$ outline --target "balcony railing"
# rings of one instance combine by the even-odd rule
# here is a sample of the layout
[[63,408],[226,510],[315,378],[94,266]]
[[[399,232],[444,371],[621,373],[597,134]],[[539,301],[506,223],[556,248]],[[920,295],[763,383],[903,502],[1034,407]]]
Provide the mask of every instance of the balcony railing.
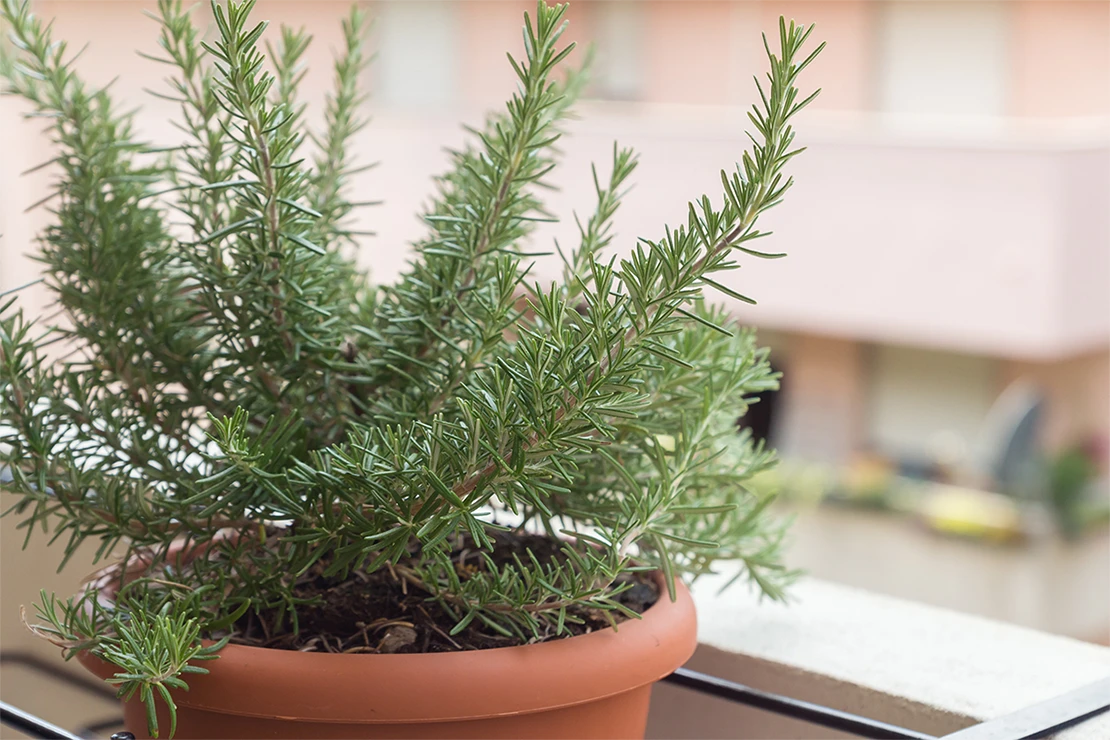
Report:
[[[1064,120],[1035,125],[1000,118],[984,132],[969,124],[916,128],[892,125],[879,115],[840,116],[816,111],[798,125],[799,142],[809,149],[790,164],[796,183],[786,208],[769,212],[759,228],[775,231],[773,251],[789,253],[787,260],[745,260],[743,269],[729,275],[730,286],[759,300],[758,308],[731,303],[741,317],[767,328],[925,346],[982,354],[1049,359],[1104,346],[1110,333],[1110,300],[1105,287],[1110,255],[1104,247],[1110,235],[1101,205],[1110,197],[1110,123],[1100,118],[1083,127]],[[615,216],[615,254],[633,247],[636,237],[656,238],[667,223],[684,222],[687,200],[719,191],[719,168],[731,166],[747,143],[743,107],[637,106],[588,102],[568,129],[563,160],[551,180],[560,190],[543,195],[555,214],[592,209],[591,161],[607,172],[614,140],[641,153],[635,188]],[[382,164],[367,176],[366,193],[388,189],[389,204],[366,215],[380,236],[364,245],[377,279],[388,280],[408,256],[390,248],[421,236],[423,226],[408,216],[425,200],[429,176],[444,166],[439,145],[461,142],[455,115],[414,116],[386,110],[377,113],[363,156]],[[537,247],[573,243],[578,236],[571,218],[544,229]],[[539,258],[535,275],[543,280],[557,273],[558,259]],[[478,112],[459,114],[474,121]]]
[[[759,310],[733,303],[741,317],[769,328],[1034,359],[1052,359],[1104,346],[1110,334],[1110,295],[1106,290],[1110,233],[1104,207],[1110,196],[1110,122],[1094,118],[1082,127],[1066,119],[1038,124],[1000,119],[983,132],[966,122],[949,131],[934,124],[926,130],[892,126],[880,116],[813,113],[799,125],[799,142],[809,150],[790,165],[796,181],[787,209],[769,212],[759,228],[775,231],[773,251],[790,253],[790,260],[746,260],[744,269],[730,276],[731,286],[760,300]],[[614,138],[642,154],[634,189],[616,216],[615,253],[633,247],[636,237],[658,237],[667,223],[685,222],[687,200],[719,191],[719,169],[735,162],[746,145],[744,107],[630,106],[587,102],[569,129],[563,162],[550,181],[560,189],[543,195],[562,223],[544,227],[537,249],[549,250],[554,237],[565,246],[578,238],[571,212],[592,210],[591,161],[607,172]],[[364,249],[375,279],[388,283],[411,255],[402,246],[423,235],[425,226],[412,216],[425,205],[433,176],[447,166],[443,146],[457,146],[464,137],[457,122],[481,120],[478,109],[415,115],[389,110],[375,111],[373,128],[354,144],[360,161],[382,163],[357,183],[366,198],[387,197],[386,206],[359,212],[378,237],[364,241]],[[12,245],[30,245],[44,214],[15,215],[44,195],[50,181],[44,172],[20,179],[17,173],[51,158],[49,143],[34,126],[19,125],[14,109],[0,111],[0,127],[11,123],[10,163],[0,174],[0,221],[11,220],[6,239]],[[143,137],[172,143],[178,135],[167,122],[174,112],[148,99],[138,122]],[[0,268],[14,285],[35,277],[33,266],[21,258],[22,247],[0,255]],[[555,257],[538,259],[534,279],[557,274]]]

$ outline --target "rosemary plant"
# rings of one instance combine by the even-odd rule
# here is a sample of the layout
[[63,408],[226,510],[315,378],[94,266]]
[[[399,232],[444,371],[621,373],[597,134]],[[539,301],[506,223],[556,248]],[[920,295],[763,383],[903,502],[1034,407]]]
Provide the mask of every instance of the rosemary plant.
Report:
[[[752,145],[734,170],[721,172],[721,197],[690,202],[686,222],[638,243],[625,259],[607,256],[612,220],[638,159],[616,146],[607,177],[594,172],[597,205],[564,258],[563,280],[546,285],[532,277],[529,244],[536,223],[550,219],[539,196],[556,162],[560,127],[585,78],[557,71],[573,47],[560,45],[565,6],[539,3],[534,17],[525,16],[523,59],[509,57],[519,89],[453,157],[423,218],[429,228],[406,272],[392,285],[372,285],[350,255],[360,236],[351,226],[352,140],[362,129],[365,15],[356,8],[347,18],[322,131],[311,134],[298,93],[308,35],[289,28],[263,47],[264,24],[249,19],[255,1],[211,3],[216,30],[209,44],[178,0],[159,0],[159,61],[173,71],[166,95],[179,106],[180,145],[158,148],[135,138],[132,114],[82,80],[66,47],[20,0],[0,0],[12,42],[1,67],[10,92],[28,100],[56,143],[50,225],[40,237],[38,256],[64,319],[36,322],[23,317],[14,294],[0,299],[0,461],[21,527],[64,542],[62,564],[87,540],[100,541],[97,558],[122,557],[125,564],[66,602],[44,594],[35,629],[73,654],[86,650],[116,665],[121,695],[145,701],[156,732],[155,700],[174,706],[170,691],[252,623],[269,635],[297,635],[317,598],[298,589],[307,573],[333,584],[372,575],[414,591],[447,617],[452,637],[477,631],[520,643],[567,635],[591,616],[635,616],[621,598],[638,570],[695,577],[725,559],[774,599],[792,576],[779,562],[782,529],[764,515],[768,501],[745,490],[744,480],[772,463],[772,453],[735,428],[749,398],[778,382],[752,335],[701,299],[704,286],[747,301],[717,279],[742,256],[774,257],[753,248],[759,215],[779,202],[792,183],[782,170],[796,150],[790,120],[815,96],[800,97],[795,81],[818,52],[801,53],[812,28],[781,22],[778,49],[766,44],[771,68],[750,116]],[[498,547],[512,537],[527,546],[497,558]]]

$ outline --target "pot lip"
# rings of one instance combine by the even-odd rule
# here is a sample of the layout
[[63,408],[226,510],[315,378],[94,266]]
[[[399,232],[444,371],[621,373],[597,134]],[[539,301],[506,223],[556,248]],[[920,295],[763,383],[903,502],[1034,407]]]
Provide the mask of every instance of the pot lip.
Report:
[[[675,582],[675,601],[667,597],[665,575],[657,571],[652,574],[660,589],[660,598],[642,616],[596,632],[529,645],[456,652],[403,654],[341,654],[294,651],[230,644],[221,649],[218,660],[204,662],[210,673],[189,676],[189,692],[174,692],[177,706],[225,714],[262,718],[331,723],[371,723],[392,724],[473,720],[552,710],[603,699],[654,683],[685,663],[696,649],[696,617],[690,592],[680,580]],[[77,656],[84,667],[103,679],[115,674],[114,667],[89,653]],[[244,701],[243,686],[251,689],[250,701]]]

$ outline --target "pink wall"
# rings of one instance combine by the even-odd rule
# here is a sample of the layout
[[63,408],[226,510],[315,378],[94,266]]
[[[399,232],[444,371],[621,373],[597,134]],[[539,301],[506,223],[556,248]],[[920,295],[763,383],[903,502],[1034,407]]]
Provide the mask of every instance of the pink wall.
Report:
[[[826,90],[814,107],[831,110],[867,110],[875,108],[876,65],[880,63],[875,18],[879,3],[873,0],[683,0],[637,0],[644,6],[647,59],[645,99],[651,102],[702,104],[751,103],[750,71],[763,66],[758,32],[769,31],[773,39],[779,15],[817,25],[817,35],[829,45],[808,77]],[[1022,117],[1110,115],[1110,3],[1099,0],[1011,0],[1007,2],[1010,76],[1008,83],[1009,114]],[[592,38],[589,12],[581,12],[582,36]],[[594,0],[578,0],[571,5],[575,11],[587,8]]]
[[1061,185],[1057,195],[1061,212],[1061,272],[1058,321],[1072,334],[1075,346],[1085,349],[1107,345],[1107,325],[1110,320],[1110,147],[1094,151],[1075,151],[1062,154],[1058,175]]
[[[773,248],[790,253],[785,260],[742,259],[743,268],[725,278],[733,287],[758,299],[758,307],[735,306],[742,317],[762,326],[992,354],[1042,357],[1088,349],[1110,336],[1110,316],[1103,312],[1107,243],[1099,225],[1106,209],[1088,208],[1082,219],[1070,207],[1073,192],[1083,191],[1090,202],[1110,202],[1110,187],[1097,172],[1108,147],[1074,149],[1049,137],[944,141],[912,136],[846,134],[814,117],[799,124],[799,144],[810,148],[789,167],[797,182],[784,205],[768,214],[762,226],[774,231]],[[556,180],[565,190],[551,197],[558,211],[589,206],[588,194],[573,192],[584,185],[588,160],[606,162],[613,135],[642,153],[634,189],[616,219],[623,237],[660,235],[665,223],[685,219],[684,202],[719,189],[719,169],[735,161],[745,145],[740,120],[725,116],[707,121],[689,109],[644,118],[591,110],[573,127],[565,165]],[[1086,318],[1082,324],[1064,318],[1078,313]]]
[[644,44],[647,68],[644,73],[647,100],[680,103],[721,103],[731,97],[726,75],[737,53],[733,31],[734,11],[741,10],[730,3],[707,0],[689,0],[681,3],[665,2],[648,2],[644,11],[647,15]]
[[[814,37],[829,42],[826,50],[806,75],[814,86],[827,88],[814,107],[835,110],[862,110],[870,106],[872,82],[868,66],[873,60],[872,4],[866,0],[769,0],[765,2],[726,2],[719,0],[683,0],[679,2],[644,1],[646,63],[644,100],[651,102],[689,104],[751,104],[757,97],[751,75],[766,71],[765,57],[760,34],[765,31],[773,44],[778,38],[778,17],[818,26]],[[587,12],[585,35],[593,35]]]
[[[515,89],[518,79],[506,61],[505,53],[510,50],[517,59],[524,53],[521,29],[525,12],[534,17],[536,4],[522,0],[477,0],[467,4],[460,18],[461,52],[466,70],[461,79],[464,100],[485,106],[499,104]],[[567,34],[559,42],[565,44],[571,40]],[[579,59],[584,55],[580,52],[573,55]]]
[[[748,102],[751,72],[763,66],[758,31],[774,31],[779,15],[817,25],[819,35],[829,46],[808,77],[827,90],[816,105],[825,109],[858,110],[872,107],[877,45],[875,19],[878,4],[872,0],[632,0],[641,3],[645,17],[646,96],[648,101],[679,103]],[[1010,16],[1011,113],[1021,116],[1102,115],[1110,114],[1110,3],[1098,0],[1013,0],[1007,3]],[[520,16],[534,4],[526,0],[470,0],[460,3],[462,83],[466,100],[484,103],[496,101],[512,78],[502,60],[507,38],[518,44]],[[103,43],[108,27],[115,38],[152,42],[153,23],[138,11],[155,6],[150,0],[103,0],[92,3],[69,0],[38,0],[34,6],[44,17],[58,17],[58,32],[76,40],[93,37],[99,42],[89,56],[118,56],[120,49]],[[262,0],[260,10],[273,20],[309,24],[324,50],[339,36],[334,24],[323,22],[344,14],[347,0],[282,1]],[[574,0],[568,15],[572,22],[567,39],[592,40],[590,7],[596,0]],[[164,71],[144,65],[129,65],[121,88],[132,92],[156,82]],[[208,13],[202,2],[196,12]]]
[[1012,101],[1014,115],[1025,116],[1110,115],[1110,2],[1088,0],[1024,0],[1012,3],[1014,14],[1012,56],[1014,81]]
[[784,456],[816,461],[839,462],[848,459],[858,448],[862,441],[863,412],[866,407],[864,348],[860,343],[820,336],[800,334],[789,337],[786,350],[781,356],[786,379],[781,424],[781,438],[776,444]]
[[874,35],[874,15],[876,3],[871,0],[772,0],[761,3],[762,28],[770,40],[777,38],[779,16],[816,26],[811,39],[828,42],[826,48],[806,72],[807,79],[812,86],[822,88],[822,94],[812,103],[815,110],[865,110],[873,107],[875,50]]

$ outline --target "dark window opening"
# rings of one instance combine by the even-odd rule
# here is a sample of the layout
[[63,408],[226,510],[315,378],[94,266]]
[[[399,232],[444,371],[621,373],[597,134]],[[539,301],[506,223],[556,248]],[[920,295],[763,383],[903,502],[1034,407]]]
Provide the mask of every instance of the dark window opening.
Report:
[[[780,389],[772,391],[766,391],[750,396],[752,402],[745,413],[737,421],[738,429],[749,429],[755,441],[762,441],[769,445],[773,443],[775,434],[777,430],[777,421],[783,388],[780,381]],[[772,364],[772,371],[781,373],[781,368]]]

